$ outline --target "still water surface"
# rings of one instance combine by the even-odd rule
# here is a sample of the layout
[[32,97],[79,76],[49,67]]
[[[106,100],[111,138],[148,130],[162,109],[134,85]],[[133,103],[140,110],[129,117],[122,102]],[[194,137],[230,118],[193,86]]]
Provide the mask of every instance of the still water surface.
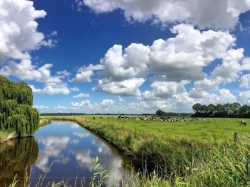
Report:
[[[53,181],[57,182],[62,180],[67,181],[67,184],[74,186],[76,178],[77,176],[77,186],[81,186],[81,181],[85,182],[85,186],[87,186],[93,174],[93,163],[92,165],[93,158],[98,157],[100,165],[99,170],[107,170],[106,174],[110,176],[104,180],[105,186],[118,186],[124,178],[128,175],[128,171],[131,166],[130,161],[120,154],[118,150],[108,144],[102,139],[94,135],[81,127],[77,123],[71,122],[66,122],[54,121],[50,124],[37,131],[34,137],[21,139],[15,141],[12,152],[8,149],[2,156],[0,152],[0,158],[7,158],[6,156],[7,152],[11,154],[9,157],[12,161],[12,165],[19,165],[14,167],[1,164],[0,169],[5,169],[9,176],[19,170],[20,179],[27,176],[27,179],[20,180],[22,184],[20,186],[25,186],[28,184],[32,184],[29,186],[35,186],[41,177],[45,176],[43,180],[43,186],[46,186],[47,183]],[[0,181],[8,178],[0,175]],[[10,161],[2,159],[2,160],[6,165]],[[11,171],[11,167],[20,169],[13,169],[16,171]],[[15,155],[15,159],[13,159],[13,155]]]

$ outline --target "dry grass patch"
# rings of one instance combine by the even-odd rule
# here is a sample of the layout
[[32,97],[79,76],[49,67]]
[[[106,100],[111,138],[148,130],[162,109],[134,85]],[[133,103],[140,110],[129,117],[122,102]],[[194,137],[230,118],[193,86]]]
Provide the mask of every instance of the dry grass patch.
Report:
[[1,131],[0,132],[0,143],[2,143],[8,141],[8,140],[16,138],[17,136],[15,132]]

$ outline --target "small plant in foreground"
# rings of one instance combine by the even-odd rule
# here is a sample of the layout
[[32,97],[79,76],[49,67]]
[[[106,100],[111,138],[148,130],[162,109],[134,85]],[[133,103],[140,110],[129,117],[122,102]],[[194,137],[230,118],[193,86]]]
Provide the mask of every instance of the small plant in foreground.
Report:
[[16,176],[15,176],[12,183],[9,187],[15,187],[17,183],[18,182],[16,178],[18,177]]
[[[93,176],[90,183],[89,184],[90,187],[94,187],[96,186],[100,187],[104,182],[104,179],[108,177],[109,176],[104,174],[108,171],[107,170],[99,171],[97,171],[97,169],[100,165],[100,163],[98,163],[98,157],[97,157],[93,159],[93,164],[94,168],[93,172]],[[97,183],[95,185],[95,179],[98,179]]]

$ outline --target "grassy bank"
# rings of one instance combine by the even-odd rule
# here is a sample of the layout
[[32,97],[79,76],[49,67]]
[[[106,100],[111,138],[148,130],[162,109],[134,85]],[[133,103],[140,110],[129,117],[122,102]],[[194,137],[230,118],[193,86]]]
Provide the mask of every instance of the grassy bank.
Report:
[[[118,120],[114,117],[105,119],[97,116],[93,120],[93,116],[86,117],[80,116],[62,117],[49,118],[56,120],[67,120],[74,121],[102,137],[117,147],[133,160],[135,164],[142,168],[143,174],[148,173],[148,171],[155,171],[156,173],[152,178],[158,181],[160,186],[174,185],[177,186],[245,186],[248,182],[249,173],[250,169],[249,165],[250,161],[248,137],[248,127],[239,126],[237,119],[215,119],[191,121],[170,123],[170,122],[149,121],[125,120]],[[233,137],[234,132],[239,132],[239,140],[235,143]],[[151,185],[152,180],[145,180],[143,186]]]
[[0,144],[7,141],[11,139],[13,139],[17,137],[15,133],[16,132],[8,131],[0,131]]
[[[2,143],[18,137],[14,131],[9,131],[5,130],[7,131],[0,131],[0,144]],[[50,119],[42,119],[44,118],[40,119],[39,124],[39,128],[41,128],[46,125],[52,122],[51,121]]]
[[47,118],[40,118],[39,125],[39,129],[51,123],[51,119]]

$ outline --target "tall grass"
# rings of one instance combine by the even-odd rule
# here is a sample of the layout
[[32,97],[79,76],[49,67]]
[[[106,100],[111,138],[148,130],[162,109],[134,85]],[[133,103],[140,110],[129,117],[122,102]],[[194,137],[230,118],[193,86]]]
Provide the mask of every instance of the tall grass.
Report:
[[41,128],[51,123],[51,119],[41,118],[39,122],[39,128]]
[[243,187],[250,186],[250,148],[249,137],[244,137],[240,141],[235,143],[223,142],[219,143],[219,144],[215,142],[214,147],[209,150],[207,160],[199,163],[197,168],[193,168],[192,174],[188,177],[188,182],[190,186],[212,186],[216,187],[227,186],[241,186]]

